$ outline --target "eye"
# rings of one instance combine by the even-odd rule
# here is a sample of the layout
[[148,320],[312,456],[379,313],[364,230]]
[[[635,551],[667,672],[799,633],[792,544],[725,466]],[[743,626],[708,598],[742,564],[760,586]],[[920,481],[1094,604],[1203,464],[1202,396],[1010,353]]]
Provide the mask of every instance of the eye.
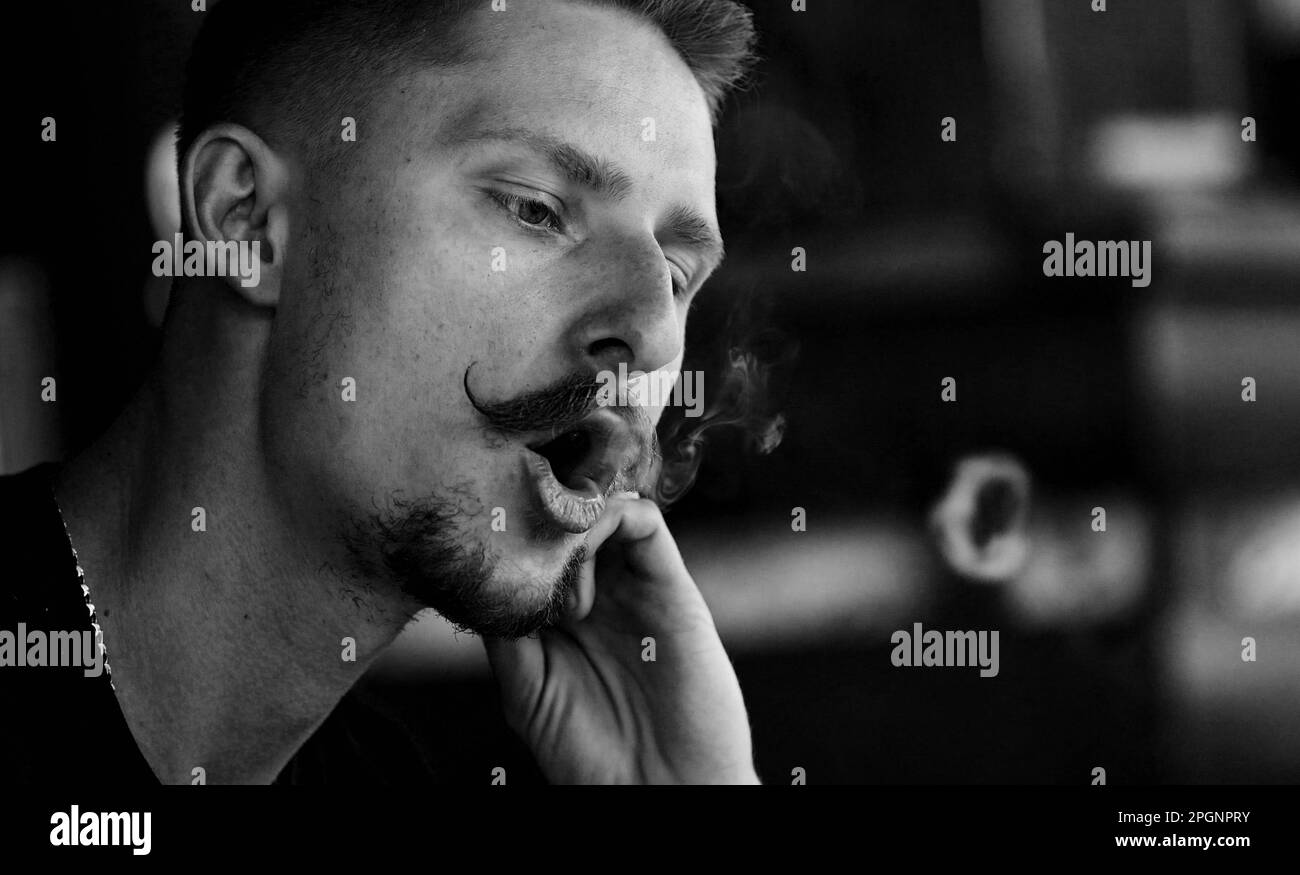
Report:
[[669,268],[670,277],[672,284],[674,296],[678,298],[686,297],[690,283],[682,272],[674,265],[670,263]]
[[492,198],[517,221],[530,229],[558,232],[562,230],[562,224],[560,218],[552,208],[541,200],[506,192],[495,191],[490,193]]

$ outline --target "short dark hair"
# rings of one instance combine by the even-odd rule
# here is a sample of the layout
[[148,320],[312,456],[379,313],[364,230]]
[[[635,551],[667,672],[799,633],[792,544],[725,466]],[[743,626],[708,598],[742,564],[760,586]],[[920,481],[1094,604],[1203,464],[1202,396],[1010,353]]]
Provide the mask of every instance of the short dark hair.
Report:
[[[178,147],[180,161],[202,130],[222,121],[239,123],[264,133],[268,124],[290,135],[325,141],[336,135],[340,116],[354,114],[374,92],[376,83],[417,65],[447,66],[472,60],[479,45],[463,25],[468,14],[491,0],[221,0],[206,16],[187,65]],[[585,4],[625,9],[658,26],[685,62],[704,91],[714,123],[725,96],[742,81],[753,62],[756,37],[751,12],[735,0],[573,0]]]

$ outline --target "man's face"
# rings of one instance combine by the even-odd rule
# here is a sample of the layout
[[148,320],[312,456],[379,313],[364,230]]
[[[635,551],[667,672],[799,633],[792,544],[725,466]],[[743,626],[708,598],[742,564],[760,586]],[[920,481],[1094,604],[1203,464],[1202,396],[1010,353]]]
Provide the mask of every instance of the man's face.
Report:
[[[680,368],[689,301],[716,263],[713,141],[705,97],[687,67],[656,28],[622,12],[573,4],[510,4],[508,12],[481,12],[465,24],[484,36],[480,60],[462,68],[421,70],[386,86],[372,106],[357,109],[357,140],[337,175],[307,178],[290,220],[292,236],[270,352],[263,409],[269,456],[286,504],[307,536],[347,545],[351,569],[404,609],[433,606],[456,624],[495,634],[521,634],[555,618],[605,493],[641,486],[647,473],[653,428],[663,409],[641,408],[639,416],[602,410],[564,438],[588,394],[555,390],[624,363],[630,372]],[[344,400],[344,378],[355,379],[355,401]]]

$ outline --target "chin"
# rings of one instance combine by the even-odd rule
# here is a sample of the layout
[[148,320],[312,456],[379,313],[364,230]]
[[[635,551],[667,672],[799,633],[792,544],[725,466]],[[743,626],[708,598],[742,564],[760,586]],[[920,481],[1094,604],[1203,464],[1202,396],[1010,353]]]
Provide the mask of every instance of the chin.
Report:
[[[432,608],[457,628],[476,634],[510,638],[529,634],[561,620],[587,554],[584,534],[565,532],[536,510],[530,485],[513,466],[497,468],[497,475],[476,484],[464,481],[441,490],[415,495],[393,490],[374,502],[376,509],[355,516],[343,538],[358,576],[393,593],[407,616]],[[497,507],[506,509],[503,518],[494,513]]]
[[575,543],[555,546],[547,550],[544,557],[530,550],[526,556],[499,555],[490,576],[476,591],[454,593],[451,600],[432,606],[458,627],[476,634],[507,638],[523,637],[559,623],[565,612],[569,593],[576,588],[581,568],[587,557],[586,548],[575,538]]
[[447,532],[455,541],[435,554],[424,553],[418,568],[406,567],[399,581],[404,594],[423,608],[432,608],[458,629],[482,636],[516,638],[535,633],[562,620],[570,593],[576,586],[581,567],[587,556],[585,537],[558,533],[548,526],[535,530],[523,520],[510,518],[506,532]]
[[551,590],[564,581],[566,573],[571,573],[571,566],[586,558],[585,537],[560,533],[547,529],[535,537],[529,535],[502,546],[501,550],[494,550],[494,567],[489,586],[492,591],[503,596],[531,591],[549,597]]

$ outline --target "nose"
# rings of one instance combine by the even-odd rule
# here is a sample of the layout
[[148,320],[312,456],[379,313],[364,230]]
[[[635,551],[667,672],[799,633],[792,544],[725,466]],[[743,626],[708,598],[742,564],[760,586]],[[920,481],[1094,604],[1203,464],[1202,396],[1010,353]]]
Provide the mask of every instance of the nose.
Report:
[[588,274],[598,278],[595,292],[586,299],[584,310],[576,322],[572,335],[573,347],[587,369],[614,370],[621,362],[630,370],[652,371],[672,365],[682,354],[684,334],[668,268],[656,241],[645,243],[628,241],[601,256],[601,267]]

